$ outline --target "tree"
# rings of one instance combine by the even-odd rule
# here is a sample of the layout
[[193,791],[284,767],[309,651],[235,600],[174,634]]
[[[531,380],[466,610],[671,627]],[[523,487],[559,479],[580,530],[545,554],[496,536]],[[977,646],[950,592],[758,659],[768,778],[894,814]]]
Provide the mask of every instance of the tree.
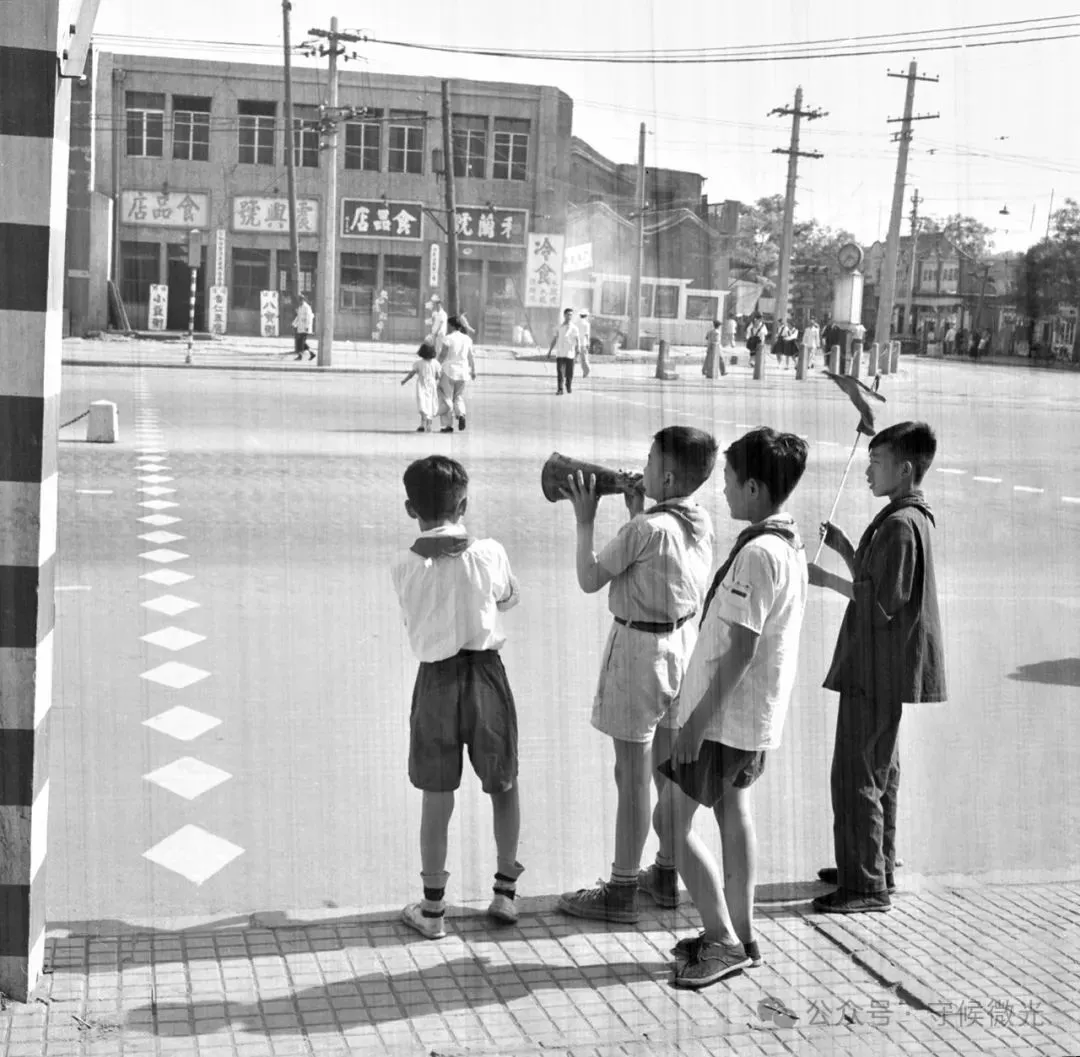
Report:
[[1080,305],[1080,206],[1075,200],[1067,198],[1063,206],[1052,214],[1050,227],[1052,234],[1027,250],[1020,261],[1016,286],[1017,308],[1026,316],[1032,319],[1055,314],[1061,304]]
[[942,220],[932,216],[924,216],[921,221],[921,232],[930,234],[939,233],[945,236],[960,250],[974,260],[981,260],[993,247],[992,237],[994,229],[967,215],[955,213]]

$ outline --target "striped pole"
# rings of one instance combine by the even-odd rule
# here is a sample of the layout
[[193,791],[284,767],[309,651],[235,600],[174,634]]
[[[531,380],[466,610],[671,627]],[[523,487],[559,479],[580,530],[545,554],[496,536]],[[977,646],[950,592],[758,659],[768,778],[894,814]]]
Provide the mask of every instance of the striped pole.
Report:
[[57,530],[57,442],[61,365],[61,323],[67,206],[70,82],[58,78],[60,0],[10,0],[0,4],[0,245],[0,992],[25,1003],[42,969],[46,918],[45,895],[54,622],[54,573]]
[[190,271],[191,278],[190,283],[189,312],[189,323],[186,358],[185,357],[185,364],[192,364],[193,333],[194,329],[196,299],[197,277],[197,269],[193,267]]

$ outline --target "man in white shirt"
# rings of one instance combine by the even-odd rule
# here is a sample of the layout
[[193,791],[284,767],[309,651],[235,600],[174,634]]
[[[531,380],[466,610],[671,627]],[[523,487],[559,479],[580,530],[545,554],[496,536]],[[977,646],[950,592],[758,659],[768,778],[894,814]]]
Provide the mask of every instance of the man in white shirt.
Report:
[[439,361],[443,367],[439,382],[441,433],[453,433],[453,421],[456,416],[459,431],[464,431],[466,427],[465,389],[468,380],[475,380],[476,374],[472,339],[467,334],[458,316],[451,316],[447,323],[448,332]]
[[552,339],[547,355],[550,360],[553,350],[556,355],[557,381],[557,395],[561,395],[564,390],[568,393],[572,392],[573,368],[580,342],[580,332],[573,321],[573,308],[565,308],[563,314],[563,322],[557,329]]
[[814,365],[815,358],[821,346],[821,342],[820,331],[816,320],[811,318],[808,325],[805,329],[802,336],[802,344],[806,347],[807,353],[807,367],[811,369]]
[[315,352],[311,350],[307,343],[307,338],[314,330],[314,313],[305,295],[300,293],[298,306],[293,323],[295,360],[301,360],[304,351],[309,352],[309,359],[315,359]]
[[437,356],[440,354],[448,334],[448,316],[438,295],[433,295],[431,299],[432,309],[430,320],[430,330],[426,341],[435,347]]

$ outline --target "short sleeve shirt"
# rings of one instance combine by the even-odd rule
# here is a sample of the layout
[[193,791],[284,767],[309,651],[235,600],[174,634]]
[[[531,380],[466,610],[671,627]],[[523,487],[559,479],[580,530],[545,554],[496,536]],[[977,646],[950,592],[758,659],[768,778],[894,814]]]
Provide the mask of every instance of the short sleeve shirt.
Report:
[[754,538],[740,551],[718,590],[703,623],[680,690],[680,714],[687,717],[706,696],[719,667],[730,648],[732,626],[739,625],[758,634],[757,647],[748,671],[707,725],[705,739],[752,752],[778,748],[795,681],[800,637],[808,586],[805,551],[772,534]]
[[577,344],[580,338],[580,333],[576,325],[572,323],[568,325],[561,324],[556,333],[556,344],[555,353],[557,358],[574,358],[577,350]]
[[640,514],[626,523],[597,556],[598,563],[613,576],[609,586],[609,609],[613,616],[626,620],[661,623],[673,622],[698,610],[703,600],[712,563],[713,529],[707,513],[695,504],[689,504],[706,530],[698,539],[693,538],[681,518],[672,513]]
[[443,372],[449,380],[464,381],[470,376],[469,354],[473,346],[472,339],[460,331],[455,331],[446,337],[444,345],[445,352],[442,363]]

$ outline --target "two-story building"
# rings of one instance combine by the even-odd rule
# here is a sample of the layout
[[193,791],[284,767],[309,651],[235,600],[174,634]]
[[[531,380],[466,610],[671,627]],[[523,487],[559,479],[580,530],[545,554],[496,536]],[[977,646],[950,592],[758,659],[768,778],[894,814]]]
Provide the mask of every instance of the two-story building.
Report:
[[[72,333],[106,329],[106,281],[112,277],[134,329],[149,325],[150,286],[167,287],[167,329],[187,329],[189,295],[188,236],[194,230],[202,252],[197,277],[196,327],[206,329],[209,291],[226,289],[228,332],[259,334],[262,292],[285,291],[290,264],[283,70],[279,67],[101,52],[91,56],[88,85],[73,92],[72,167],[67,302]],[[301,286],[318,312],[319,249],[325,224],[336,225],[336,335],[349,339],[419,340],[426,331],[426,304],[434,292],[446,298],[446,242],[440,81],[432,78],[342,71],[338,103],[347,113],[338,127],[337,201],[325,201],[326,135],[320,124],[326,71],[302,66],[293,69],[293,131]],[[486,341],[507,340],[514,325],[546,326],[557,318],[558,305],[527,307],[529,236],[563,236],[573,102],[557,88],[456,80],[451,83],[460,305]]]

